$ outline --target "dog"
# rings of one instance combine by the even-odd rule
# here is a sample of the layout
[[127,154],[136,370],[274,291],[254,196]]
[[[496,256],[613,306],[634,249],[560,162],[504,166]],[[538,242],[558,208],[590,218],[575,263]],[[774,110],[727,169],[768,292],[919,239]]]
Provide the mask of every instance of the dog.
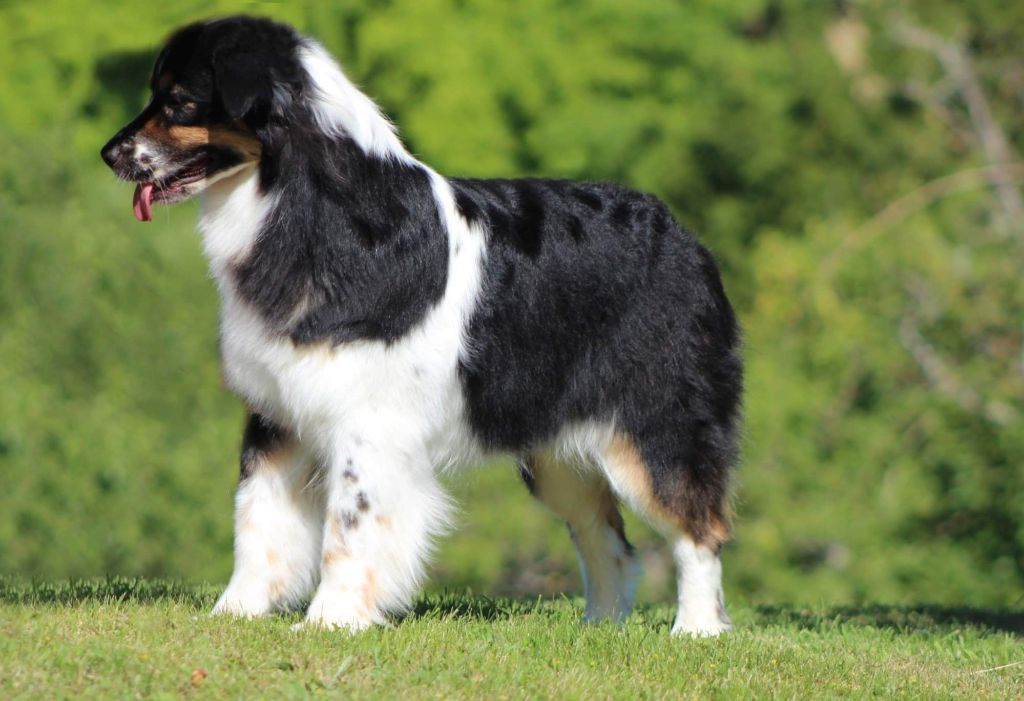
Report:
[[393,126],[320,45],[288,26],[263,18],[236,16],[191,24],[174,32],[154,63],[149,104],[102,148],[101,156],[120,179],[136,183],[133,210],[139,221],[152,220],[153,207],[201,196],[199,231],[221,301],[220,349],[225,382],[248,406],[234,516],[234,571],[213,612],[252,617],[309,603],[304,624],[360,631],[408,609],[419,588],[434,539],[448,528],[453,507],[438,481],[438,473],[498,455],[514,455],[529,492],[568,525],[582,567],[586,621],[623,620],[632,610],[637,558],[625,535],[618,503],[626,503],[669,540],[678,569],[678,608],[671,633],[713,636],[731,628],[722,599],[720,549],[729,534],[729,480],[738,458],[742,370],[739,329],[712,256],[656,198],[616,185],[537,179],[488,180],[445,178],[409,154]]

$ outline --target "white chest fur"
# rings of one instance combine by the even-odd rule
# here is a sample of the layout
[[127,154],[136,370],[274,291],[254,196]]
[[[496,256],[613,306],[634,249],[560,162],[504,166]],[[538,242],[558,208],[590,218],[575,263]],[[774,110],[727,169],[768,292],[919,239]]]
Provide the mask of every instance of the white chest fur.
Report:
[[442,299],[408,335],[389,345],[374,341],[359,341],[331,347],[328,343],[296,346],[290,339],[270,332],[257,312],[238,296],[232,281],[231,266],[244,258],[254,244],[264,218],[274,209],[272,198],[258,194],[256,172],[241,172],[212,186],[204,198],[200,228],[212,271],[221,293],[221,351],[224,375],[228,386],[254,409],[296,432],[305,443],[326,446],[337,432],[371,424],[400,426],[404,439],[416,441],[429,451],[436,466],[473,460],[479,453],[466,425],[457,369],[464,346],[464,330],[479,291],[484,246],[482,233],[456,213],[449,184],[431,172],[434,193],[447,227],[449,256],[447,285]]

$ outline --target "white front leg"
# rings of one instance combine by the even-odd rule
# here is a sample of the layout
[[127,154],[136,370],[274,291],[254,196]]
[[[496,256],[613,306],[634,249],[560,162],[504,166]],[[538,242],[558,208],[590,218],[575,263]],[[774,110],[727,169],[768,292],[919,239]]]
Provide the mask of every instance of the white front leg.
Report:
[[447,528],[450,503],[434,476],[425,448],[420,445],[409,445],[396,436],[378,432],[347,433],[338,440],[325,469],[323,486],[326,499],[320,570],[320,584],[308,610],[306,624],[357,630],[384,622],[386,614],[408,608],[419,588],[433,536]]
[[322,500],[316,489],[311,486],[313,462],[290,437],[278,437],[272,445],[246,445],[243,454],[243,474],[236,493],[235,516],[234,571],[227,588],[215,605],[213,612],[252,617],[293,607],[305,599],[316,585],[322,528]]

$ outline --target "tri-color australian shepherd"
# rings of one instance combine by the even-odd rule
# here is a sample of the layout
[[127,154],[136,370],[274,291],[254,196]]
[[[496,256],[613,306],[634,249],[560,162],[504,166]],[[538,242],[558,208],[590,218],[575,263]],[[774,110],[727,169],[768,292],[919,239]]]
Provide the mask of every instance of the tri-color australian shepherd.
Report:
[[678,609],[672,633],[715,635],[731,627],[723,605],[719,551],[728,534],[729,477],[737,456],[742,372],[737,325],[713,258],[656,198],[615,185],[535,179],[485,180],[445,178],[409,154],[378,107],[354,86],[323,47],[286,26],[264,19],[233,17],[189,25],[174,33],[154,64],[150,103],[101,150],[119,179],[135,182],[135,217],[149,222],[154,204],[172,204],[201,194],[199,230],[221,297],[221,352],[225,381],[249,406],[236,501],[234,572],[214,611],[253,617],[310,601],[305,624],[362,630],[409,606],[420,585],[433,538],[447,527],[452,506],[438,482],[438,473],[500,454],[516,456],[523,481],[534,496],[568,524],[584,574],[587,620],[623,620],[632,608],[637,559],[624,533],[618,502],[623,501],[669,539],[678,569]]

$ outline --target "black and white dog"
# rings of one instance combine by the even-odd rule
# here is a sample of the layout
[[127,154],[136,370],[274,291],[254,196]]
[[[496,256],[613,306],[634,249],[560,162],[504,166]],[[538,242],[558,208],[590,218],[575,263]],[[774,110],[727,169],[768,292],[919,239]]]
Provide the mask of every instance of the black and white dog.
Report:
[[545,180],[472,180],[444,178],[409,154],[375,104],[352,84],[320,44],[265,18],[233,17],[189,25],[174,34],[154,64],[149,105],[102,149],[103,158],[121,179],[135,182],[134,215],[148,222],[154,203],[171,204],[200,193],[202,242],[222,298],[221,349],[225,380],[252,410],[244,438],[235,517],[235,569],[214,611],[255,617],[311,598],[306,623],[361,630],[410,605],[422,578],[433,537],[445,528],[452,506],[438,483],[438,472],[500,453],[515,455],[530,492],[568,524],[585,574],[586,620],[623,619],[631,610],[636,562],[617,507],[621,498],[670,539],[680,576],[674,633],[715,635],[730,627],[723,605],[719,549],[727,536],[729,476],[736,459],[742,374],[737,325],[712,257],[657,199],[618,186]]

